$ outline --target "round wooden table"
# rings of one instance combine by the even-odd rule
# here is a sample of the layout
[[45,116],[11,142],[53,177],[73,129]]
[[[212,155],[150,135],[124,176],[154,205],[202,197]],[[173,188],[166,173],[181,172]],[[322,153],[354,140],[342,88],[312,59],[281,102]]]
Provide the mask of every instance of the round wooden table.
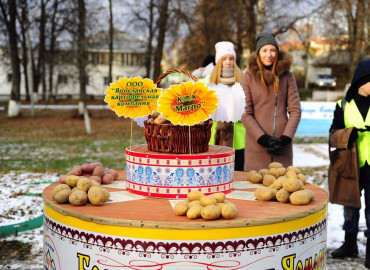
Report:
[[224,219],[209,221],[202,219],[190,220],[185,216],[176,216],[173,207],[177,200],[146,197],[126,191],[125,171],[120,171],[120,179],[105,187],[110,191],[111,199],[101,206],[86,205],[78,207],[67,204],[57,204],[53,199],[51,193],[55,183],[44,189],[44,263],[47,269],[92,269],[96,270],[111,269],[305,269],[305,266],[320,269],[325,265],[328,193],[314,185],[306,184],[304,188],[312,190],[315,194],[315,199],[307,205],[295,206],[289,203],[285,204],[274,201],[256,201],[253,192],[258,185],[246,181],[247,172],[235,172],[233,191],[227,195],[227,199],[237,205],[238,211],[236,218],[228,220]]

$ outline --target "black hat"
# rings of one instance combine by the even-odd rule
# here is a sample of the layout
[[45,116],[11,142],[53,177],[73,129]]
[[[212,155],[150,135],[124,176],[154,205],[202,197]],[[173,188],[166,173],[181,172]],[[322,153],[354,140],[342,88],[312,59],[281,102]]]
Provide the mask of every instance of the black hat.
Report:
[[274,45],[277,49],[279,52],[279,47],[278,43],[275,38],[275,34],[267,32],[264,32],[257,34],[256,38],[257,42],[256,50],[257,54],[257,56],[259,52],[262,47],[268,44]]

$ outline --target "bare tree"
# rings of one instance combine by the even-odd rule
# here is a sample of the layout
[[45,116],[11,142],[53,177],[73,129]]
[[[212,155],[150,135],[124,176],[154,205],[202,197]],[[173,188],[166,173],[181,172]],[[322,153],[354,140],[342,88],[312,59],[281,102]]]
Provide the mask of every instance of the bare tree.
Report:
[[28,4],[26,0],[21,0],[20,3],[21,11],[21,15],[19,19],[21,31],[21,35],[22,55],[22,59],[23,71],[25,80],[26,100],[30,102],[30,85],[29,81],[30,81],[28,69],[29,59],[29,51],[30,47],[28,46],[27,45],[27,33],[29,33],[29,29],[30,25],[29,23],[28,8]]
[[6,26],[8,37],[8,41],[10,52],[11,65],[12,75],[12,83],[11,94],[9,102],[8,111],[8,117],[15,117],[19,115],[20,109],[20,83],[21,79],[20,66],[20,61],[18,51],[18,43],[16,26],[17,8],[17,0],[10,0],[6,1],[2,0],[0,2],[1,17],[1,21],[3,21]]
[[80,112],[82,112],[84,116],[85,122],[85,126],[87,134],[91,134],[92,132],[86,103],[87,101],[86,92],[87,74],[86,76],[87,56],[86,46],[87,44],[87,39],[85,35],[86,19],[86,9],[84,0],[78,0],[78,39],[77,58],[79,75],[80,91]]
[[168,11],[168,6],[169,0],[163,0],[163,1],[160,7],[159,29],[159,32],[157,41],[157,45],[154,56],[154,67],[153,76],[154,78],[158,78],[161,72],[161,63],[165,38],[167,25]]

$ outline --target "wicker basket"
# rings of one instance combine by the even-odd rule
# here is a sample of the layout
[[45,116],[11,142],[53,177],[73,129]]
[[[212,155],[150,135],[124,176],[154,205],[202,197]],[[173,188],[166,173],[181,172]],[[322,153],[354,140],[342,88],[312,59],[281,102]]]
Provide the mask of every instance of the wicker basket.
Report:
[[[145,137],[147,142],[148,150],[156,152],[181,154],[194,153],[200,153],[208,151],[208,145],[211,135],[212,120],[208,120],[202,123],[194,125],[190,127],[191,133],[191,151],[189,148],[189,126],[174,125],[170,123],[160,124],[146,121],[144,122],[145,128]],[[186,74],[195,81],[198,79],[192,75],[188,71],[176,69],[168,71],[160,76],[156,82],[157,86],[163,78],[169,74],[177,72]]]

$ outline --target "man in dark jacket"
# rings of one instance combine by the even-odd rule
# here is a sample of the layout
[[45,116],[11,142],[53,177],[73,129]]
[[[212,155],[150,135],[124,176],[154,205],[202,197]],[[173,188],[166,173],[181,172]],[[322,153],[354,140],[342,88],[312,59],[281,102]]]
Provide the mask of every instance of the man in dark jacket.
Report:
[[[351,143],[357,145],[356,167],[350,166],[345,170],[345,163],[336,171],[329,172],[329,186],[334,177],[340,180],[347,177],[351,173],[353,178],[357,178],[353,183],[357,183],[360,187],[355,187],[352,192],[359,193],[354,196],[358,202],[361,195],[362,190],[364,190],[365,200],[365,215],[367,228],[364,235],[367,239],[365,266],[370,269],[370,171],[370,110],[370,61],[364,61],[359,63],[352,80],[351,85],[346,94],[344,100],[339,100],[335,109],[333,122],[331,127],[329,140],[333,141],[334,136],[338,142],[338,135],[347,134],[347,142],[343,148],[350,148]],[[332,256],[338,258],[357,256],[358,252],[357,243],[357,235],[359,231],[359,221],[360,207],[353,207],[354,202],[336,202],[344,205],[344,220],[343,229],[345,232],[345,241],[341,247],[332,252]],[[339,155],[340,159],[348,155]],[[350,135],[346,131],[351,129]],[[357,170],[353,168],[359,168],[359,174]]]

